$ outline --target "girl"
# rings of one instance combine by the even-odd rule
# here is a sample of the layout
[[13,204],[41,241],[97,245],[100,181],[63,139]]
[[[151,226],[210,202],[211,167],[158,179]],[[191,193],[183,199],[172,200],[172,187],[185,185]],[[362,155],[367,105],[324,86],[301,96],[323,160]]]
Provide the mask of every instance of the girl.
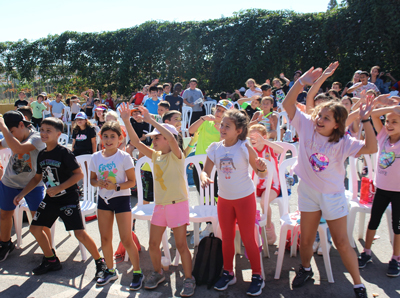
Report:
[[363,71],[359,70],[354,73],[352,80],[347,83],[343,91],[341,96],[344,97],[346,95],[350,97],[353,97],[353,94],[351,93],[347,93],[347,90],[355,84],[359,82],[360,82],[360,73]]
[[129,122],[130,112],[128,105],[124,103],[120,107],[121,116],[127,128],[131,143],[144,155],[152,159],[154,166],[154,195],[155,205],[151,222],[149,245],[149,250],[154,270],[150,277],[145,281],[145,289],[153,289],[165,280],[164,273],[161,266],[161,256],[160,245],[163,233],[168,225],[174,232],[176,246],[181,256],[185,278],[183,288],[180,295],[186,297],[194,295],[195,281],[192,275],[192,266],[191,255],[188,248],[186,238],[186,228],[189,223],[189,211],[188,196],[185,178],[184,156],[182,150],[178,144],[178,132],[172,125],[166,124],[159,124],[151,117],[148,110],[140,105],[139,109],[142,115],[144,121],[150,124],[155,128],[152,133],[147,134],[153,137],[153,149],[143,144],[139,139]]
[[94,120],[95,119],[97,123],[97,126],[101,129],[103,125],[105,122],[105,117],[104,117],[107,111],[107,106],[103,104],[100,104],[95,110]]
[[70,100],[70,105],[69,103],[71,110],[71,118],[72,126],[75,122],[75,119],[76,115],[80,112],[81,108],[78,97],[75,95],[73,95]]
[[126,153],[118,149],[118,144],[123,138],[120,125],[116,122],[108,122],[101,128],[101,137],[105,145],[105,149],[93,154],[91,160],[89,168],[91,172],[91,185],[95,187],[99,187],[98,204],[98,221],[102,247],[107,268],[104,272],[103,276],[97,279],[97,285],[103,286],[118,278],[113,265],[112,233],[114,213],[117,221],[121,241],[127,252],[133,267],[133,279],[130,285],[130,290],[140,290],[144,277],[140,268],[138,250],[132,238],[131,228],[131,219],[130,188],[135,187],[135,174],[134,165],[131,157]]
[[[109,121],[118,122],[118,115],[115,111],[109,110],[105,115],[105,121],[107,122]],[[120,143],[118,148],[121,150],[126,151],[126,139],[127,133],[126,135],[126,130],[125,126],[121,125],[121,127],[123,138],[122,142]],[[103,149],[103,145],[101,142],[100,144],[102,147]]]
[[94,90],[92,89],[88,89],[88,90],[81,93],[81,96],[85,98],[86,102],[85,109],[86,114],[90,119],[92,116],[94,104]]
[[262,93],[261,88],[260,90],[259,85],[257,85],[255,80],[251,78],[249,78],[246,82],[246,87],[249,88],[245,93],[244,96],[245,97],[249,98],[253,96],[254,95],[261,95]]
[[[273,173],[269,173],[274,176],[273,177],[271,188],[269,191],[269,203],[271,202],[280,195],[280,185],[278,175],[278,157],[283,151],[283,147],[279,145],[268,140],[268,136],[265,126],[257,124],[249,128],[249,134],[251,143],[253,147],[259,158],[264,158],[270,161],[274,164],[274,169]],[[267,212],[267,223],[266,230],[268,242],[271,245],[275,243],[276,239],[276,235],[274,226],[271,220],[272,213],[270,205],[268,203]],[[259,179],[256,190],[257,197],[262,197],[266,190],[265,185],[265,179]],[[264,214],[264,201],[262,198],[260,203],[262,210]],[[253,178],[255,173],[253,171]]]
[[311,116],[307,115],[296,109],[296,98],[306,84],[311,86],[321,75],[323,70],[311,68],[295,83],[284,100],[283,105],[292,123],[299,135],[299,155],[294,170],[301,180],[298,187],[299,202],[298,207],[301,213],[301,238],[300,248],[301,262],[300,269],[292,283],[292,287],[300,287],[313,276],[310,263],[313,252],[313,245],[320,220],[322,215],[327,222],[334,242],[348,271],[352,277],[355,284],[354,289],[357,297],[367,297],[366,288],[361,282],[356,256],[350,245],[346,231],[348,210],[344,184],[345,173],[344,162],[348,156],[358,156],[364,154],[371,154],[377,151],[376,138],[369,118],[372,108],[372,103],[370,99],[360,109],[359,113],[365,129],[365,142],[354,139],[345,134],[345,123],[348,113],[342,104],[332,101],[318,105]]
[[251,126],[258,123],[264,125],[266,128],[269,135],[269,138],[273,140],[275,139],[277,135],[276,130],[277,128],[278,118],[273,112],[273,106],[274,100],[272,97],[268,96],[263,98],[262,97],[261,106],[262,111],[256,112],[253,116],[249,125],[250,126]]
[[[359,268],[364,268],[368,262],[372,262],[371,251],[372,243],[383,214],[390,203],[392,204],[392,221],[394,234],[393,249],[393,255],[386,274],[391,277],[395,277],[400,275],[400,229],[399,225],[400,219],[400,187],[398,183],[400,175],[398,168],[400,164],[397,159],[400,158],[400,108],[396,101],[396,106],[388,107],[375,110],[372,113],[372,119],[374,127],[378,134],[377,137],[379,146],[377,159],[375,185],[376,183],[376,191],[371,212],[371,216],[367,231],[364,250],[359,257]],[[386,122],[384,126],[379,117],[386,114]]]
[[234,241],[236,220],[250,260],[252,271],[252,282],[246,294],[256,296],[260,295],[265,284],[261,274],[261,267],[258,247],[254,233],[254,227],[256,216],[256,209],[255,188],[249,173],[249,163],[260,178],[266,178],[266,164],[257,155],[253,148],[246,142],[248,119],[244,114],[234,109],[225,112],[220,128],[221,141],[212,143],[207,150],[207,159],[201,175],[201,186],[205,187],[213,182],[209,177],[214,164],[217,168],[219,189],[218,194],[218,217],[222,235],[222,245],[224,269],[222,276],[214,286],[215,290],[225,290],[230,285],[237,283],[233,271],[233,259],[235,254]]
[[92,154],[97,151],[96,148],[96,133],[94,128],[91,124],[84,112],[79,112],[75,118],[76,125],[73,129],[72,142],[72,151],[75,156],[86,154]]

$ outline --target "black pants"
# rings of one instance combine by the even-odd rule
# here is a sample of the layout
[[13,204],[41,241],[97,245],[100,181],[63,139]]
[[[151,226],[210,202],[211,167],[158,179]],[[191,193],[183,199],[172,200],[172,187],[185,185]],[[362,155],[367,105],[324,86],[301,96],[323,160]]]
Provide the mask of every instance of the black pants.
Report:
[[371,212],[370,223],[369,221],[368,229],[372,230],[376,230],[380,223],[382,217],[390,202],[392,205],[392,222],[393,230],[396,235],[400,234],[400,192],[388,191],[377,188],[376,191]]
[[40,128],[42,120],[44,119],[40,118],[36,118],[32,117],[32,119],[31,119],[35,128]]
[[[193,179],[197,190],[200,194],[199,188],[200,190],[199,179],[199,175],[196,169],[196,167],[193,167]],[[217,172],[215,172],[215,177],[213,177],[214,185],[214,198],[217,198],[218,196],[218,189],[217,176]],[[200,164],[200,166],[203,170],[203,164]]]
[[205,115],[204,109],[203,111],[193,112],[192,114],[191,121],[190,125],[197,121],[200,117]]

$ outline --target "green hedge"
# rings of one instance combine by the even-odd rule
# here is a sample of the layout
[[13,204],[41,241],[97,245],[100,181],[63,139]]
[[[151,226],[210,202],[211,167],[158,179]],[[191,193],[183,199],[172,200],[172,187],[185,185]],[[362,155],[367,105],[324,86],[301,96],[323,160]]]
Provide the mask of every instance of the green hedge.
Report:
[[348,0],[343,6],[324,13],[301,14],[290,11],[273,11],[253,9],[240,12],[231,17],[199,22],[147,22],[139,26],[111,32],[90,33],[65,32],[60,35],[54,35],[31,42],[25,41],[0,43],[0,68],[19,79],[33,81],[36,73],[43,80],[50,80],[58,87],[57,92],[66,92],[73,89],[81,90],[85,87],[102,90],[111,89],[118,93],[127,95],[134,89],[139,89],[154,78],[160,78],[161,82],[169,81],[186,83],[192,77],[199,79],[199,87],[211,93],[242,87],[247,78],[251,77],[260,82],[278,75],[282,71],[290,78],[296,69],[307,69],[313,65],[323,67],[338,59],[341,65],[332,79],[345,83],[350,80],[354,71],[358,69],[369,70],[372,65],[380,65],[383,69],[392,71],[394,76],[399,78],[400,48],[400,21],[398,9],[399,0]]

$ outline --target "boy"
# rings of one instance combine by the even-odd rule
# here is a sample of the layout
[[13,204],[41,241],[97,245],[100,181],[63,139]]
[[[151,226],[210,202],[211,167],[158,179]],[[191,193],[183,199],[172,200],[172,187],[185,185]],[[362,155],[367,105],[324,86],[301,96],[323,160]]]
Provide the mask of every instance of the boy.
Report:
[[57,94],[56,96],[56,100],[51,102],[50,104],[50,108],[51,116],[60,119],[62,119],[63,114],[65,107],[65,105],[61,102],[62,96],[61,94]]
[[165,97],[165,101],[169,102],[170,106],[170,110],[176,110],[181,112],[182,109],[183,99],[180,95],[182,91],[183,85],[179,82],[175,84],[173,89],[173,93],[174,94],[168,95]]
[[369,74],[367,71],[362,71],[360,74],[360,82],[355,84],[347,90],[347,93],[353,93],[354,98],[355,97],[359,97],[360,93],[364,90],[368,91],[369,89],[373,89],[378,95],[380,94],[379,90],[374,83],[368,82]]
[[32,112],[31,108],[27,106],[24,106],[19,108],[16,110],[20,112],[24,115],[25,119],[26,120],[30,122],[32,118]]
[[142,92],[138,92],[135,94],[133,95],[132,93],[132,96],[129,102],[129,104],[135,103],[133,104],[136,106],[140,105],[148,98],[147,94],[148,94],[149,85],[145,85],[142,90]]
[[28,106],[28,101],[24,98],[26,98],[26,95],[24,91],[20,91],[18,95],[19,99],[16,101],[14,105],[15,109],[16,110],[21,107]]
[[[32,123],[26,120],[21,112],[17,111],[7,111],[0,120],[0,129],[4,137],[0,143],[0,149],[6,148],[10,148],[12,152],[8,165],[0,182],[0,207],[1,211],[0,224],[0,238],[1,242],[0,257],[0,262],[5,260],[13,250],[15,246],[11,241],[12,218],[16,206],[12,202],[14,197],[23,189],[35,174],[37,157],[40,151],[45,148],[45,144],[41,141],[39,133],[35,131],[31,125]],[[33,216],[44,196],[44,188],[43,183],[42,182],[25,195],[25,199]],[[50,238],[50,232],[49,228],[46,232]]]
[[331,89],[337,90],[336,91],[340,94],[341,94],[342,84],[339,82],[334,82],[332,85]]
[[35,101],[32,100],[34,99],[30,99],[34,102],[30,102],[29,106],[32,108],[33,115],[32,120],[34,127],[36,128],[40,127],[40,124],[42,120],[43,116],[42,112],[47,109],[46,105],[42,102],[45,100],[45,96],[41,94],[37,96],[37,100]]
[[160,101],[157,95],[158,89],[156,86],[153,86],[149,88],[149,97],[144,104],[144,106],[148,109],[150,114],[157,115],[158,113],[158,104]]
[[101,257],[93,240],[84,229],[80,208],[78,189],[77,182],[84,177],[82,170],[71,151],[65,147],[58,144],[58,139],[62,132],[64,126],[62,120],[52,117],[43,120],[40,132],[41,139],[46,144],[46,148],[41,151],[37,157],[37,166],[36,173],[25,187],[14,199],[15,206],[39,183],[45,183],[47,188],[45,197],[38,207],[31,224],[30,231],[36,239],[44,254],[41,264],[32,270],[35,275],[45,274],[49,271],[56,271],[62,268],[60,261],[51,248],[50,243],[50,238],[45,235],[43,231],[45,227],[50,228],[59,216],[61,217],[67,230],[74,230],[75,236],[88,250],[96,262],[96,278],[102,277],[103,272],[106,268],[105,262]]
[[157,88],[157,95],[160,100],[164,99],[163,98],[163,87],[162,85],[158,85]]
[[162,87],[163,89],[162,99],[165,100],[166,96],[172,94],[170,93],[171,89],[171,85],[168,83],[164,83]]
[[[141,116],[141,112],[138,110],[132,110],[131,115],[130,122],[135,132],[138,136],[140,140],[140,141],[149,146],[151,144],[147,140],[146,134],[149,133],[149,124],[143,121],[143,119]],[[130,154],[130,156],[135,148],[129,141],[126,148],[126,152]]]
[[170,106],[169,102],[163,100],[158,103],[158,108],[157,112],[160,117],[163,117],[164,114],[170,110]]
[[177,130],[179,132],[181,129],[181,120],[182,122],[181,112],[174,110],[173,110],[165,113],[162,118],[162,122],[165,123],[173,125]]
[[257,95],[256,95],[251,98],[252,99],[251,104],[250,104],[246,102],[241,105],[241,106],[247,113],[249,117],[249,119],[253,119],[252,118],[255,113],[255,112],[260,111],[261,101],[261,96]]

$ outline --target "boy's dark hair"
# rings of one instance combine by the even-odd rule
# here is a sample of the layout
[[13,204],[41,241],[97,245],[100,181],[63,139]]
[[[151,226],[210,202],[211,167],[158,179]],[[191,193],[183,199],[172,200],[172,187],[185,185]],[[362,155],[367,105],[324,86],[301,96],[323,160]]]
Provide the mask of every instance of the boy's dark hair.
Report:
[[156,86],[152,86],[149,88],[149,92],[154,91],[158,92],[158,88]]
[[77,99],[79,98],[75,95],[71,96],[72,101],[73,99]]
[[332,89],[331,89],[327,92],[329,93],[333,93],[337,99],[341,99],[340,95],[339,94],[336,90]]
[[365,76],[370,77],[370,75],[367,71],[363,71],[360,73],[360,77],[362,75],[367,75]]
[[163,108],[170,109],[170,103],[167,101],[160,101],[158,104],[158,106],[165,107]]
[[342,84],[341,83],[336,81],[336,82],[333,83],[332,86],[334,85],[338,85],[340,89],[342,88]]
[[16,110],[20,112],[29,120],[27,121],[31,121],[33,114],[32,110],[31,108],[27,106],[24,106],[19,108]]
[[69,106],[70,106],[70,98],[67,98],[65,101],[66,105]]
[[168,83],[164,83],[162,86],[163,90],[166,86],[167,87],[171,85]]
[[162,85],[158,85],[157,87],[157,91],[162,91],[163,90],[163,86]]
[[49,117],[42,120],[41,125],[45,124],[53,127],[58,131],[63,132],[64,128],[64,123],[60,119],[53,117]]
[[270,85],[266,83],[265,83],[261,85],[261,89],[262,91],[266,91],[272,88],[271,85]]
[[97,97],[96,99],[95,97],[94,102],[100,102],[100,101]]
[[227,93],[225,92],[221,92],[220,94],[220,98],[223,99],[227,99]]
[[122,134],[122,130],[120,125],[118,121],[108,121],[104,123],[101,129],[100,134],[101,135],[105,132],[110,130],[116,133],[118,136],[119,138]]
[[180,88],[180,92],[181,90],[182,92],[183,86],[180,82],[179,82],[175,83],[175,84],[173,88],[174,92],[176,89],[176,88]]
[[181,115],[181,112],[180,112],[176,110],[171,110],[173,111],[169,111],[164,114],[162,118],[162,122],[165,123],[166,120],[170,121],[175,114],[177,114]]

